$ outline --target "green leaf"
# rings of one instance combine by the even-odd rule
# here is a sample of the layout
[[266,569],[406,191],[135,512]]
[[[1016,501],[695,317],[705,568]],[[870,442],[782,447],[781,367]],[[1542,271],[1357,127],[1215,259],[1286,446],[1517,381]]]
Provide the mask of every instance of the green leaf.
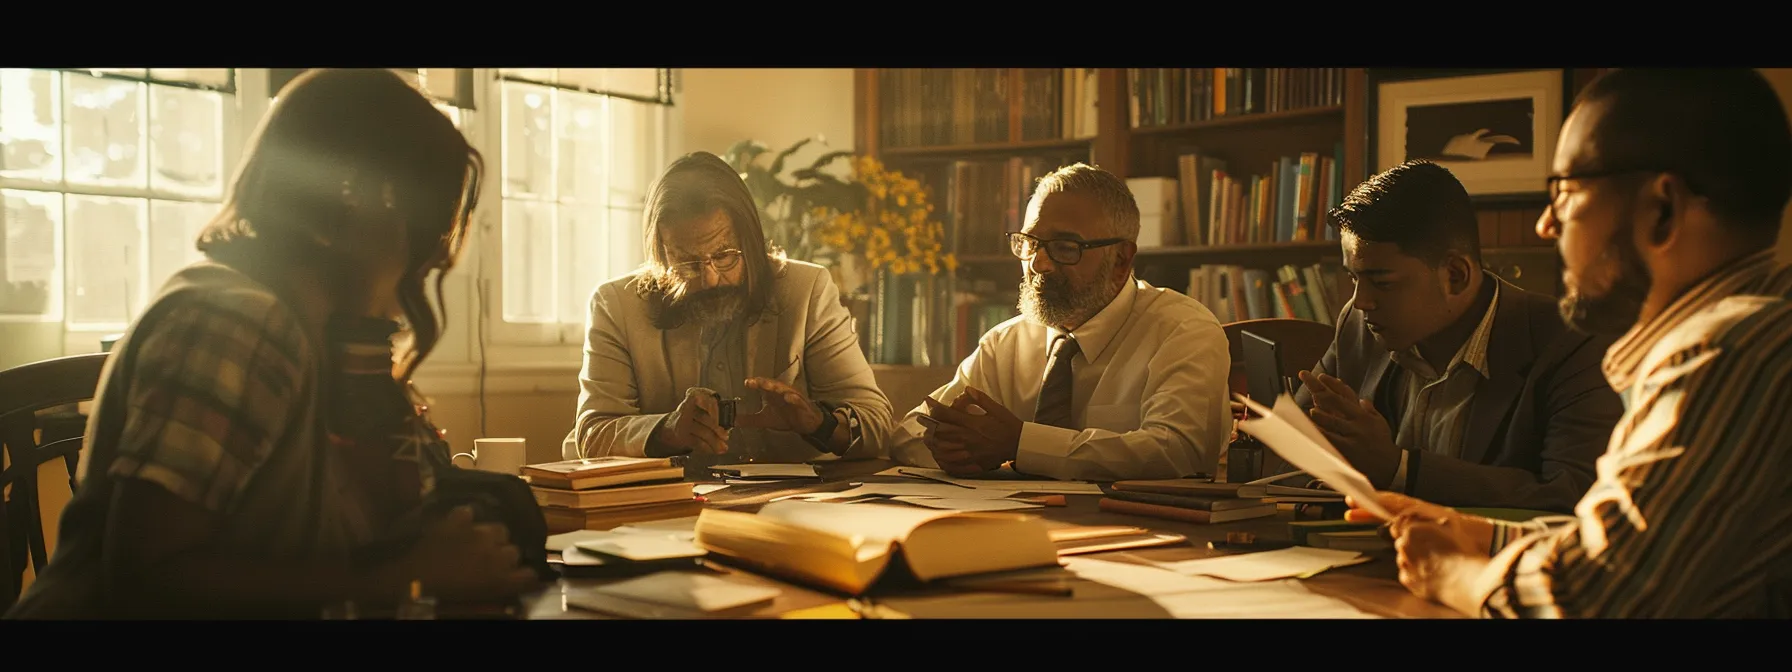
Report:
[[769,150],[767,146],[756,140],[746,139],[735,143],[723,156],[724,160],[738,172],[746,172],[751,164],[757,156]]
[[779,153],[774,159],[769,171],[775,176],[781,173],[785,162],[787,158],[795,153],[812,141],[812,138],[806,138],[798,141],[788,148]]

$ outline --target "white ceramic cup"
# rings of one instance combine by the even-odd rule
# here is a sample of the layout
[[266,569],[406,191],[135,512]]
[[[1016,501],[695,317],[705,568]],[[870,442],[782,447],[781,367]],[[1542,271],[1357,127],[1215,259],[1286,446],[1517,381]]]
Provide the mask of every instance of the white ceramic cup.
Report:
[[518,475],[521,469],[527,462],[526,441],[521,438],[484,438],[475,440],[473,452],[455,454],[451,457],[456,465],[505,474]]

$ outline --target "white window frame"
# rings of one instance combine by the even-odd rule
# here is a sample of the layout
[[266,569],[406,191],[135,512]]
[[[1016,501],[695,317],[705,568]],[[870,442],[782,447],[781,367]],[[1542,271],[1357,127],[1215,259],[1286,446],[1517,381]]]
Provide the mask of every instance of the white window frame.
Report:
[[[57,305],[61,307],[51,315],[38,317],[20,316],[0,317],[6,324],[56,324],[64,355],[99,351],[101,337],[125,330],[121,325],[69,324],[67,296],[69,277],[66,210],[63,224],[57,243]],[[237,68],[231,74],[231,86],[227,89],[207,89],[221,94],[224,98],[220,113],[220,184],[219,203],[228,190],[243,145],[243,107],[256,85],[246,77],[250,70]],[[213,202],[205,198],[177,197],[157,193],[152,187],[110,187],[71,185],[65,182],[52,185],[32,180],[0,177],[0,188],[59,194],[65,199],[69,196],[107,196],[150,200],[169,200],[204,203]],[[153,77],[130,76],[127,81],[143,83],[145,95],[159,87],[180,88],[173,80],[159,80]],[[140,312],[160,287],[145,285],[138,288],[135,307],[138,312],[127,317],[132,323],[140,316]],[[77,69],[37,68],[20,68],[26,70],[49,71],[63,75],[84,73]],[[141,151],[145,152],[145,170],[153,170],[149,163],[153,161],[151,145],[146,141]],[[67,119],[60,122],[64,140],[61,151],[63,161],[67,160],[66,129]],[[143,102],[145,114],[150,110],[151,101],[147,97]],[[144,233],[146,241],[153,231],[152,227]],[[153,120],[146,116],[144,124],[152,124]],[[261,87],[265,91],[265,77]]]
[[[544,323],[510,322],[504,319],[503,182],[504,125],[502,80],[498,69],[475,69],[475,103],[482,123],[475,146],[484,154],[487,174],[482,185],[477,223],[476,254],[472,299],[477,318],[484,318],[483,335],[487,361],[521,368],[574,364],[580,360],[587,326],[582,315],[574,322]],[[674,148],[678,122],[675,104],[660,108],[660,134],[652,163],[660,167],[669,162]],[[641,176],[645,183],[657,178],[656,174]],[[470,325],[476,337],[480,332],[481,324]]]

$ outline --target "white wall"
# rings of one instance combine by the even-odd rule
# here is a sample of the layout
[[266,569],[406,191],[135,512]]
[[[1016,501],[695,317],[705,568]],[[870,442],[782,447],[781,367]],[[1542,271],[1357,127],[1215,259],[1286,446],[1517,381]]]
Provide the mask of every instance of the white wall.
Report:
[[[832,151],[853,149],[853,71],[849,69],[799,69],[723,68],[719,69],[685,69],[682,74],[683,94],[680,100],[684,124],[683,145],[674,149],[680,153],[700,150],[720,154],[742,139],[758,140],[777,152],[804,138],[820,137]],[[798,156],[810,154],[808,147]]]

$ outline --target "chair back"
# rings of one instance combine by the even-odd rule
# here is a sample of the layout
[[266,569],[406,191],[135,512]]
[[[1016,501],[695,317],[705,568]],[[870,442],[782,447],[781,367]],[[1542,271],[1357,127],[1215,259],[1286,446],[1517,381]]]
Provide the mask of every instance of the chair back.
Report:
[[60,458],[67,472],[69,491],[74,491],[78,457],[83,443],[84,420],[75,411],[54,412],[94,398],[108,355],[104,352],[44,360],[0,371],[0,454],[4,455],[5,469],[0,474],[0,602],[0,611],[14,603],[23,589],[26,561],[39,574],[47,563],[53,543],[46,541],[44,520],[60,515],[60,505],[47,512],[40,499],[39,482],[40,468]]
[[1283,360],[1278,363],[1281,375],[1292,378],[1300,371],[1313,369],[1323,357],[1335,338],[1334,327],[1315,321],[1287,318],[1269,318],[1234,322],[1223,325],[1223,330],[1228,340],[1231,368],[1228,378],[1231,392],[1237,394],[1249,394],[1243,350],[1243,333],[1248,331],[1277,342]]

